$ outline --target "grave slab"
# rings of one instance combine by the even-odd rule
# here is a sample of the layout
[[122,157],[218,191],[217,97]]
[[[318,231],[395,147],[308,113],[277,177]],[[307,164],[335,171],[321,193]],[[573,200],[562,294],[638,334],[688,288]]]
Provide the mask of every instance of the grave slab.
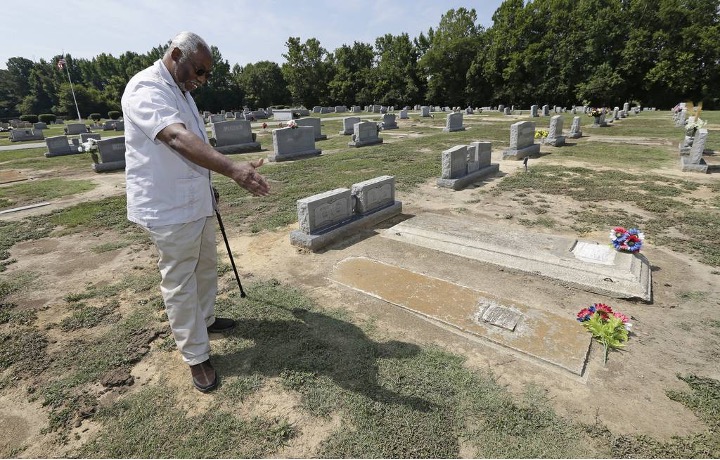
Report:
[[555,366],[579,376],[583,376],[591,342],[591,336],[576,320],[523,305],[508,299],[499,298],[488,293],[470,288],[363,257],[353,257],[341,261],[335,266],[330,279],[340,284],[404,309],[449,329],[482,339],[543,363]]
[[421,214],[400,223],[383,232],[384,237],[508,268],[549,278],[579,289],[616,298],[640,299],[646,302],[652,302],[652,277],[649,262],[643,255],[617,252],[608,244],[601,244],[591,241],[579,241],[575,238],[517,230],[489,221],[483,221],[432,214]]

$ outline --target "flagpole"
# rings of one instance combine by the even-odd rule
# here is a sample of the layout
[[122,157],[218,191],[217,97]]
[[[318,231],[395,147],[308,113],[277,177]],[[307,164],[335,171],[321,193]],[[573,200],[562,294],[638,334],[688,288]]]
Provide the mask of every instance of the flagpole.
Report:
[[66,61],[64,57],[64,52],[62,60],[64,63],[65,71],[66,69],[68,79],[71,87],[71,91],[76,109],[79,121],[83,121],[82,120],[75,96],[73,85],[69,72],[69,66]]

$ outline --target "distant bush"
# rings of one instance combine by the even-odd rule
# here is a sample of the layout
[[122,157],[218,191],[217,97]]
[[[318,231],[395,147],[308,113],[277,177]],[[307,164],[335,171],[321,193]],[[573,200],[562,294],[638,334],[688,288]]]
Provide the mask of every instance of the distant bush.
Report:
[[89,114],[88,118],[96,122],[100,121],[101,117],[100,113],[92,113],[90,114]]
[[40,114],[38,118],[39,118],[39,121],[48,124],[50,124],[56,121],[57,117],[55,114]]
[[38,121],[38,115],[32,114],[25,114],[27,115],[22,115],[18,118],[22,121],[33,123],[37,123]]
[[109,111],[108,113],[108,117],[112,120],[116,120],[120,118],[121,114],[121,112],[119,111]]

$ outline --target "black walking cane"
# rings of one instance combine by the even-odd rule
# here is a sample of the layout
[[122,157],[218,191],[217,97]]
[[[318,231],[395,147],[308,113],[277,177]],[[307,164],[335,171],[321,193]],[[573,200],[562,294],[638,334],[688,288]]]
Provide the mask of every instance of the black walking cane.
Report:
[[241,298],[245,298],[246,294],[243,289],[238,272],[237,271],[233,256],[230,247],[229,243],[222,220],[221,216],[218,210],[216,208],[215,211],[216,215],[219,225],[225,244],[231,263],[241,294]]

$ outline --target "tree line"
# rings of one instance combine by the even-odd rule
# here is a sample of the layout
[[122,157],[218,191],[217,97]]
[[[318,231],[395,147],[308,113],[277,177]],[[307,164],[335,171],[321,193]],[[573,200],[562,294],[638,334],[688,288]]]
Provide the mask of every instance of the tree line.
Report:
[[[407,33],[377,37],[374,44],[358,42],[328,52],[315,37],[302,42],[299,37],[288,37],[283,64],[267,61],[231,66],[214,45],[212,79],[194,94],[200,109],[211,111],[278,106],[390,105],[399,106],[418,104],[461,106],[513,105],[526,107],[532,104],[614,106],[626,101],[666,109],[683,100],[702,101],[705,108],[716,108],[720,102],[720,0],[505,0],[492,16],[493,25],[486,29],[478,23],[475,9],[451,9],[441,16],[438,26],[411,38]],[[88,60],[65,55],[67,71],[56,67],[61,56],[37,62],[21,57],[9,58],[6,70],[0,69],[0,120],[24,114],[52,113],[72,117],[76,110],[67,75],[68,70],[81,115],[120,110],[120,98],[130,77],[163,56],[169,43],[155,47],[144,55],[129,51],[117,57],[105,53]]]

